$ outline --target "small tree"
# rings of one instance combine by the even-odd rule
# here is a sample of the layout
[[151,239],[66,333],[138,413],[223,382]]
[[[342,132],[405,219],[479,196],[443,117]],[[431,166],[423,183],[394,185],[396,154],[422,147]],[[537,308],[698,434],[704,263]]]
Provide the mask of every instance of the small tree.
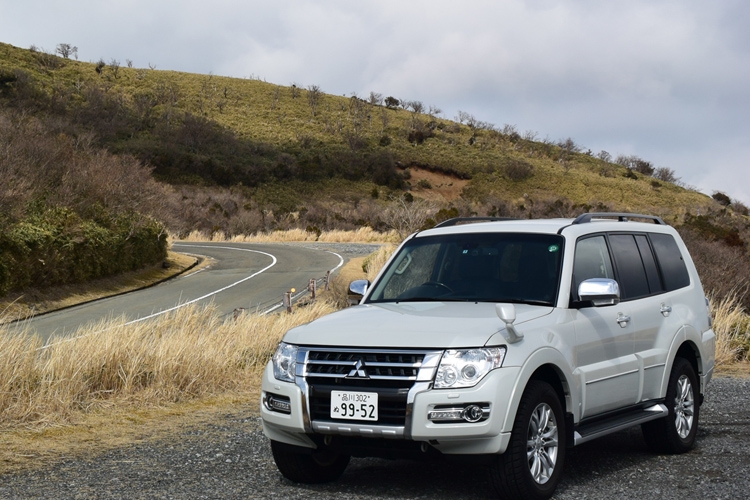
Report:
[[648,176],[652,176],[655,170],[651,162],[639,158],[634,161],[633,169],[638,172]]
[[65,59],[69,59],[72,54],[77,60],[78,48],[67,43],[59,43],[56,48],[56,53]]
[[373,92],[371,90],[368,101],[369,103],[370,104],[374,106],[377,105],[381,105],[383,102],[383,98],[382,94]]
[[409,103],[409,107],[411,107],[412,111],[417,114],[422,114],[424,111],[424,104],[420,101],[410,101]]
[[604,150],[602,150],[597,154],[597,158],[598,158],[603,161],[608,163],[612,161],[612,157],[610,153]]
[[311,85],[307,87],[308,92],[307,94],[308,100],[311,110],[313,116],[316,116],[317,108],[320,102],[322,95],[322,91],[318,85]]
[[395,109],[400,106],[400,101],[396,98],[391,96],[389,96],[384,101],[387,108],[394,109]]
[[665,182],[676,183],[681,179],[676,176],[674,170],[666,167],[660,167],[655,170],[653,176],[657,179]]
[[109,65],[116,79],[117,77],[118,79],[118,75],[120,67],[120,62],[116,59],[112,58]]
[[712,198],[720,204],[724,206],[730,206],[732,202],[730,197],[724,193],[719,191],[715,191],[712,196]]

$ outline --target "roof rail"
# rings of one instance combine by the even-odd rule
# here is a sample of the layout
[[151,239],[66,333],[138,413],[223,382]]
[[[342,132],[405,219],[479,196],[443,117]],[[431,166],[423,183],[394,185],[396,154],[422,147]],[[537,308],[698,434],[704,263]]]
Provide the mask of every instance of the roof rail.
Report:
[[617,213],[603,212],[601,213],[586,213],[579,216],[571,223],[574,224],[590,223],[595,218],[617,218],[618,221],[622,222],[626,222],[630,219],[646,219],[652,221],[656,224],[661,225],[665,225],[667,224],[658,216],[631,213]]
[[491,217],[456,217],[444,221],[434,226],[434,228],[447,227],[457,225],[463,223],[486,222],[494,222],[501,221],[518,220],[513,218]]

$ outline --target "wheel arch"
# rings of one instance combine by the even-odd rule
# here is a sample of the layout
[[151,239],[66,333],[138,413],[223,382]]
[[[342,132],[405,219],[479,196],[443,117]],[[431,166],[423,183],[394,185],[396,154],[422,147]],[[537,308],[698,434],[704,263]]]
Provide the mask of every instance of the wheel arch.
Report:
[[[687,360],[692,366],[699,380],[701,380],[704,373],[704,366],[703,359],[699,345],[700,341],[700,337],[697,331],[689,326],[683,326],[675,337],[672,344],[662,380],[660,393],[663,397],[666,393],[669,378],[676,358],[682,358]],[[703,384],[699,384],[700,397],[702,401],[704,389]]]
[[563,356],[559,351],[550,348],[538,350],[530,357],[522,368],[517,379],[511,399],[507,408],[503,428],[508,433],[512,428],[524,391],[531,380],[543,381],[549,384],[555,391],[566,415],[566,428],[572,428],[574,413],[579,404],[578,390],[574,386],[574,378]]

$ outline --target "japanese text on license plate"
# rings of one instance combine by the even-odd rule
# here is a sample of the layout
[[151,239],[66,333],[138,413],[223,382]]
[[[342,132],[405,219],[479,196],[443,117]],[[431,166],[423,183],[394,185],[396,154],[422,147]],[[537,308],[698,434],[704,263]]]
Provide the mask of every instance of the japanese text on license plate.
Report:
[[345,391],[331,391],[331,397],[330,414],[331,418],[357,420],[374,421],[378,421],[378,394],[376,393]]

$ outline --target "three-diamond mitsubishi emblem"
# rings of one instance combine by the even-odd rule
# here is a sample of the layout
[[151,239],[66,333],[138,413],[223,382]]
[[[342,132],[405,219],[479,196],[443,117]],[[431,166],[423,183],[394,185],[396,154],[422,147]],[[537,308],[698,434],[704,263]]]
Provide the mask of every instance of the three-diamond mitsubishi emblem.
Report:
[[357,360],[354,366],[347,376],[347,378],[369,378],[369,377],[365,369],[364,370],[365,365],[361,360]]

